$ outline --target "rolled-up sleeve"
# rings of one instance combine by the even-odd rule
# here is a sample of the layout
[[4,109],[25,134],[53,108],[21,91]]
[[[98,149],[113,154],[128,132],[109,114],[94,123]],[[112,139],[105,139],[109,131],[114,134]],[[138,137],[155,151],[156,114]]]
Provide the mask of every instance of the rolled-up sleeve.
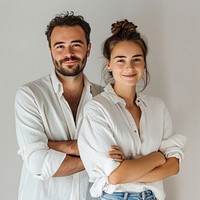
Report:
[[184,157],[184,150],[186,143],[186,137],[182,135],[174,133],[172,125],[172,120],[170,115],[166,106],[164,104],[164,136],[160,146],[160,151],[163,152],[166,158],[175,157],[178,159],[179,159],[180,164]]
[[176,157],[181,162],[184,158],[184,149],[186,142],[186,137],[182,135],[178,134],[174,134],[161,142],[160,150],[163,152],[166,158],[172,157]]
[[63,161],[66,155],[63,153],[49,149],[47,143],[48,143],[48,139],[44,129],[43,123],[39,109],[38,104],[31,90],[27,87],[21,87],[17,92],[15,100],[15,113],[16,131],[19,148],[18,154],[21,155],[26,167],[32,175],[39,178],[44,180],[52,177],[59,167]]

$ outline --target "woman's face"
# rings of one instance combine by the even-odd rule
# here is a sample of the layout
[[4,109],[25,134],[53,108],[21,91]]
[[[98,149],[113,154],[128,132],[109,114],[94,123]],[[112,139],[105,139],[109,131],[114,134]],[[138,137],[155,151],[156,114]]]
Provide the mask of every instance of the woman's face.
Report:
[[111,57],[109,61],[108,62],[108,68],[112,71],[113,77],[115,81],[115,84],[120,84],[126,86],[136,86],[137,82],[143,77],[145,66],[145,62],[141,47],[136,43],[132,41],[121,41],[114,46],[111,53]]

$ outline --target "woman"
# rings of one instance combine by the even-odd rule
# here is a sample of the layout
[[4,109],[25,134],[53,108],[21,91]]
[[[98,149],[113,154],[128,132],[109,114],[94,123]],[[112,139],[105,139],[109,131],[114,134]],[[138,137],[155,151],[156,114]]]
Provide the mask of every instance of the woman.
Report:
[[94,197],[100,197],[100,199],[128,199],[133,200],[142,199],[149,200],[154,199],[163,200],[165,197],[162,180],[168,177],[178,173],[180,163],[183,158],[183,149],[185,142],[185,137],[173,133],[171,118],[165,105],[161,99],[145,95],[137,91],[136,87],[140,80],[144,79],[144,89],[147,85],[149,78],[146,61],[147,51],[147,46],[137,30],[135,25],[127,20],[123,20],[112,24],[112,34],[105,42],[103,48],[103,54],[107,60],[106,68],[113,77],[115,83],[106,85],[104,92],[97,96],[87,103],[84,109],[84,115],[82,125],[79,131],[79,135],[78,144],[81,157],[93,185],[91,189],[91,195]]

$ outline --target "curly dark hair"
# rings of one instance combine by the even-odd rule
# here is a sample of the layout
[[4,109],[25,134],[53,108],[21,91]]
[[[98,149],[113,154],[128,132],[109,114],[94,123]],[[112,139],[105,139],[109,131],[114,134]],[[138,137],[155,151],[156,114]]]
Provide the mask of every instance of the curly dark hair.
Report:
[[88,22],[85,21],[83,17],[79,15],[75,16],[73,11],[70,12],[66,11],[68,12],[62,13],[60,14],[55,16],[50,22],[47,26],[47,28],[45,34],[47,37],[48,43],[50,48],[51,40],[51,36],[53,29],[57,26],[74,26],[78,25],[84,30],[87,43],[88,45],[90,42],[90,38],[91,28]]

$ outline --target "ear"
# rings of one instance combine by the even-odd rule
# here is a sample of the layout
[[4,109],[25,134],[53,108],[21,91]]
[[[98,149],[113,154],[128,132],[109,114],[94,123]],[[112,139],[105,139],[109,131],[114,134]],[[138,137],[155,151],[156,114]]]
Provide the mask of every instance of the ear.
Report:
[[87,47],[87,57],[89,57],[91,49],[91,43],[89,43]]
[[110,61],[108,59],[106,62],[106,66],[108,70],[108,71],[112,71],[111,67],[110,66]]

